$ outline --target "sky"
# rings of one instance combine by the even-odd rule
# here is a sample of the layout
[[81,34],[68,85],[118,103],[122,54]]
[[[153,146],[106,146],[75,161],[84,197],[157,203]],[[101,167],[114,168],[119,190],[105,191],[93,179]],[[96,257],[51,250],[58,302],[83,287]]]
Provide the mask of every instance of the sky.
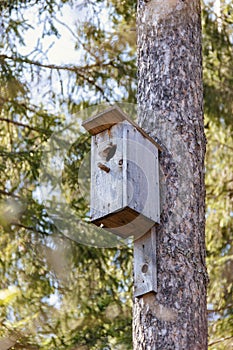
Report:
[[[48,50],[47,56],[49,61],[54,64],[77,63],[78,57],[78,53],[74,49],[74,40],[70,31],[61,24],[59,22],[67,23],[70,27],[75,27],[82,18],[84,18],[84,11],[74,11],[65,3],[63,7],[61,13],[57,13],[56,18],[56,25],[61,35],[58,39],[54,35],[50,36],[43,37],[43,50],[45,53]],[[33,51],[38,41],[38,39],[42,39],[42,33],[45,23],[39,23],[37,18],[38,14],[38,10],[35,6],[25,11],[25,17],[28,21],[33,27],[33,28],[25,32],[24,38],[25,42],[25,46],[20,48],[20,52],[25,55]]]
[[[33,28],[24,31],[23,36],[26,45],[18,47],[20,54],[27,56],[32,60],[42,62],[46,64],[63,65],[69,65],[82,66],[88,63],[84,57],[84,52],[81,45],[78,49],[74,47],[77,45],[78,37],[77,33],[79,28],[85,22],[94,21],[100,23],[101,28],[108,28],[109,32],[111,29],[111,25],[109,21],[109,7],[102,4],[99,5],[98,14],[94,13],[92,5],[81,6],[83,0],[76,0],[72,6],[66,3],[62,6],[61,10],[56,12],[56,16],[52,19],[59,33],[59,37],[52,35],[43,37],[44,28],[49,29],[49,22],[48,18],[43,18],[43,13],[38,19],[38,10],[39,6],[30,8],[24,10],[24,17]],[[49,69],[40,70],[40,82],[38,83],[35,78],[31,90],[31,99],[34,104],[47,104],[47,109],[53,113],[60,113],[61,109],[60,104],[56,103],[55,98],[51,106],[51,98],[49,98],[48,81],[49,74],[51,73]],[[61,81],[63,90],[64,96],[70,96],[71,87],[77,83],[74,77],[69,79],[65,71],[59,73],[53,69],[52,80],[52,88],[58,95],[61,91]],[[75,93],[72,93],[72,99],[77,103],[88,94],[88,98],[95,101],[96,97],[94,93],[80,89],[76,89]],[[125,93],[116,87],[115,92],[119,94],[119,100]],[[35,49],[39,42],[40,53],[36,52]],[[30,80],[31,71],[27,79]]]
[[[80,7],[82,2],[83,1],[77,0],[72,8],[69,4],[64,4],[60,12],[56,13],[55,23],[61,36],[57,39],[54,35],[43,37],[43,51],[45,52],[48,50],[47,56],[49,61],[55,64],[65,64],[69,63],[78,64],[81,57],[80,51],[74,49],[76,41],[73,36],[76,34],[78,26],[83,24],[84,22],[94,18],[95,16],[91,6]],[[25,17],[33,27],[32,29],[27,31],[24,36],[25,46],[20,49],[22,54],[27,54],[33,51],[38,40],[42,38],[42,33],[45,23],[38,23],[38,10],[34,5],[33,9],[30,8],[25,11]],[[106,7],[102,7],[100,12],[97,17],[105,28],[108,24],[108,10]]]

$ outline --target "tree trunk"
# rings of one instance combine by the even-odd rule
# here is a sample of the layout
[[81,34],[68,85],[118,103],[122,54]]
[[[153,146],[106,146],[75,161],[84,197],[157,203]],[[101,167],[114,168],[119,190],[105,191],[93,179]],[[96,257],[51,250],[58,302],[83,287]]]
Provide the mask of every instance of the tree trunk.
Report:
[[205,141],[203,115],[202,66],[201,43],[201,9],[199,0],[138,0],[138,91],[139,123],[144,130],[161,143],[163,150],[160,155],[161,180],[161,223],[157,228],[157,280],[158,290],[157,294],[148,294],[134,300],[134,350],[141,350],[199,350],[207,349],[207,322],[206,299],[207,276],[205,261],[205,203],[204,170]]

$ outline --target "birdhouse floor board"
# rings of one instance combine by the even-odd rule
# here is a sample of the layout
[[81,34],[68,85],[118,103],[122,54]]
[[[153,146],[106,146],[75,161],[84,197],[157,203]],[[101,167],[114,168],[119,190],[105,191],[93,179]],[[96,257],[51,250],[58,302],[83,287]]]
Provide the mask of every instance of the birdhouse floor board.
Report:
[[105,229],[124,238],[131,236],[133,236],[135,239],[140,237],[144,234],[153,226],[154,222],[145,217],[144,215],[140,214],[128,207],[127,207],[117,212],[115,212],[100,218],[91,222],[98,226],[102,226]]

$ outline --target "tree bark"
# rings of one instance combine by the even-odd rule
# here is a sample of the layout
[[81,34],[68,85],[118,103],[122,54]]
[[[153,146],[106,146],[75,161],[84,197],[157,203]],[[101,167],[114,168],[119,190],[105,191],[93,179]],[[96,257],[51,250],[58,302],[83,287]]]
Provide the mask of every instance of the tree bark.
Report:
[[139,124],[151,136],[161,143],[163,150],[160,154],[161,182],[162,201],[161,208],[161,223],[157,228],[157,280],[158,290],[157,294],[148,294],[134,300],[134,319],[133,323],[134,339],[134,350],[182,350],[207,350],[207,326],[206,291],[208,279],[205,262],[205,207],[204,162],[206,142],[204,132],[202,75],[201,32],[201,9],[199,0],[138,0],[138,90]]

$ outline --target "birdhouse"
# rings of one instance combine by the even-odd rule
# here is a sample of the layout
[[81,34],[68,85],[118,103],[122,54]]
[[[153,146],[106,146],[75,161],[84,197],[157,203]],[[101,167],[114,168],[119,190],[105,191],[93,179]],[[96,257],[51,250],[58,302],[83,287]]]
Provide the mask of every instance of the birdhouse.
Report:
[[160,214],[159,199],[159,180],[158,157],[158,146],[154,140],[150,137],[118,107],[114,106],[97,115],[90,118],[83,123],[84,128],[92,135],[91,156],[91,199],[90,208],[91,222],[124,238],[131,236],[140,237],[150,229],[155,223],[159,223]]

